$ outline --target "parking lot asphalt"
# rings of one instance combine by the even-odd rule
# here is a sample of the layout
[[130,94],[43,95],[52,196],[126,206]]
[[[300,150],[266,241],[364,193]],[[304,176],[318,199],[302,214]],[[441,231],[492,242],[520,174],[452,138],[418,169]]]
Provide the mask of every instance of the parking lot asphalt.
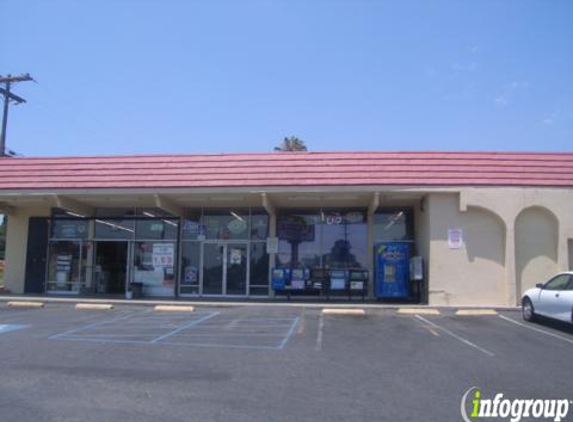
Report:
[[67,304],[49,304],[43,309],[13,309],[0,304],[0,421],[362,421],[461,421],[460,404],[463,395],[470,387],[478,386],[486,396],[502,393],[509,398],[573,398],[573,330],[566,326],[544,322],[536,324],[523,323],[518,312],[506,311],[494,316],[455,316],[453,311],[442,311],[441,315],[399,315],[393,310],[367,310],[365,316],[323,316],[319,309],[272,307],[229,308],[201,307],[190,313],[156,312],[147,307],[122,306],[110,311],[80,311]]

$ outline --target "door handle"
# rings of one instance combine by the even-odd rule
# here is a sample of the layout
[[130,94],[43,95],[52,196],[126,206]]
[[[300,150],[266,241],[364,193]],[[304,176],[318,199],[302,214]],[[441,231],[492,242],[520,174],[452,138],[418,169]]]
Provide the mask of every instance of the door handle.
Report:
[[560,295],[561,294],[557,293],[556,292],[555,297],[559,298],[557,297],[560,297]]

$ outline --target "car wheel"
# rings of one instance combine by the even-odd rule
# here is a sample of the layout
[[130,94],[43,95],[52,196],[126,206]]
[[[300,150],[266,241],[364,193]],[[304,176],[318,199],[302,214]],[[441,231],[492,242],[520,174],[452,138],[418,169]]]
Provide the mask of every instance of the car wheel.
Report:
[[527,297],[523,299],[522,305],[522,309],[523,319],[526,321],[531,322],[535,320],[536,316],[535,311],[531,300]]

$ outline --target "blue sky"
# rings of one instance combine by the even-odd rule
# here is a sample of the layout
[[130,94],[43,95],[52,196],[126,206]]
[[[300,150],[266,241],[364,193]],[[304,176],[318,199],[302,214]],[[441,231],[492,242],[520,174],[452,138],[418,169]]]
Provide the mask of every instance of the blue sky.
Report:
[[14,91],[28,100],[27,104],[11,108],[7,146],[26,155],[68,155],[270,151],[285,136],[294,135],[304,139],[310,150],[486,150],[573,151],[573,0],[512,1],[397,1],[226,1],[140,0],[58,1],[1,0],[0,5],[0,74],[30,72],[39,83],[20,83]]

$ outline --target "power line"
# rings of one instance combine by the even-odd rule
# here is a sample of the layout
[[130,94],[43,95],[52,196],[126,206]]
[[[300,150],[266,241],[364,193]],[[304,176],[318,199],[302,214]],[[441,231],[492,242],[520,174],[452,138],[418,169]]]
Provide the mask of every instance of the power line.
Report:
[[[6,77],[0,76],[0,84],[4,84],[4,88],[0,87],[0,94],[4,95],[4,104],[2,126],[2,130],[0,136],[0,157],[6,156],[6,134],[7,128],[8,112],[10,101],[12,101],[16,104],[26,103],[25,99],[16,95],[11,92],[11,85],[19,82],[34,81],[34,80],[28,73],[17,76],[13,76],[9,74]],[[13,152],[9,151],[12,153],[7,155],[13,156]]]

